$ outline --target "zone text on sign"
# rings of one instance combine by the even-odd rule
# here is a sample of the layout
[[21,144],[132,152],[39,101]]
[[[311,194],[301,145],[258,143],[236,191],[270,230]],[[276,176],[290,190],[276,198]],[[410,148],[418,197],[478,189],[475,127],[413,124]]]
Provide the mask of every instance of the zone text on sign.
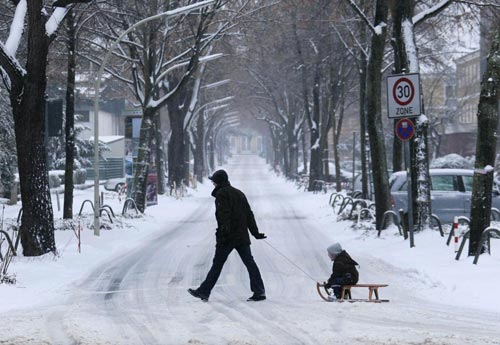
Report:
[[405,107],[403,108],[396,108],[396,113],[398,116],[409,115],[413,115],[413,107]]

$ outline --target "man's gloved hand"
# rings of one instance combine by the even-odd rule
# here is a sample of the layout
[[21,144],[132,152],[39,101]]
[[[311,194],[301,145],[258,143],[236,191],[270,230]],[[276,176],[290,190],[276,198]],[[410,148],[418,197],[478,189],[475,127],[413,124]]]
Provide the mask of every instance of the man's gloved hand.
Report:
[[268,237],[263,233],[259,233],[253,237],[257,238],[255,239],[264,239]]

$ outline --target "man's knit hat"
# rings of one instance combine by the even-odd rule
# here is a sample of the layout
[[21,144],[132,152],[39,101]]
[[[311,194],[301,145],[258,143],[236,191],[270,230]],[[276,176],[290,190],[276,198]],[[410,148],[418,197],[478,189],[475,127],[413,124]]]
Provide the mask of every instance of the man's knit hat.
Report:
[[339,243],[335,243],[333,244],[327,248],[327,251],[329,255],[332,259],[334,259],[338,256],[337,255],[341,253],[343,249]]
[[222,184],[228,182],[228,176],[225,170],[218,170],[214,172],[212,176],[208,177],[211,180],[215,183],[218,184]]

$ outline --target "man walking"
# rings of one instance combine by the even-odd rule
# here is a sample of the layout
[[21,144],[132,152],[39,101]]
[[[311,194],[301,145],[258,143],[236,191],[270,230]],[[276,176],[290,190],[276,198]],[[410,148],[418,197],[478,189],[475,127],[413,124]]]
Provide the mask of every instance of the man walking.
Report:
[[207,302],[211,292],[219,277],[225,262],[229,254],[235,249],[245,265],[249,273],[251,290],[254,294],[246,301],[261,301],[266,299],[264,285],[258,268],[251,253],[248,229],[256,239],[262,239],[267,238],[265,234],[259,232],[256,223],[253,213],[243,192],[231,186],[227,173],[223,170],[218,170],[209,178],[213,183],[215,187],[211,195],[215,197],[216,212],[215,214],[218,226],[216,233],[216,248],[212,266],[208,273],[204,282],[196,289],[187,289],[190,294]]

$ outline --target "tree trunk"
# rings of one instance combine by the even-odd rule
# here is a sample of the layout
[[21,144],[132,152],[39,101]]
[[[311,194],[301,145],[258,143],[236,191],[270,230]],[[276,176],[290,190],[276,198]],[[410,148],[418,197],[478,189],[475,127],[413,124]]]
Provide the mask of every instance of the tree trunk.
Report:
[[366,79],[367,73],[366,66],[367,62],[363,52],[362,57],[360,62],[361,66],[361,72],[359,76],[360,90],[360,97],[359,102],[360,112],[359,116],[360,126],[360,144],[361,166],[361,177],[362,197],[366,199],[369,193],[368,188],[367,158],[366,145],[367,147],[366,138]]
[[136,204],[139,211],[144,212],[146,205],[146,199],[147,179],[149,167],[151,160],[151,146],[153,141],[155,116],[157,116],[156,111],[152,108],[148,107],[143,110],[143,115],[141,125],[139,144],[137,162],[134,169],[134,184],[132,193],[132,197]]
[[273,169],[280,168],[281,168],[281,160],[282,162],[281,156],[281,152],[279,136],[273,128],[270,129],[271,134],[271,138],[273,149]]
[[288,137],[287,135],[288,141],[289,163],[289,177],[295,178],[298,172],[298,139],[295,133],[294,126],[295,128],[295,116],[292,116],[288,125]]
[[475,168],[473,183],[469,248],[469,255],[475,255],[480,243],[480,239],[483,232],[490,224],[490,218],[492,198],[493,175],[495,163],[497,136],[499,100],[500,72],[500,25],[499,25],[491,47],[490,53],[487,59],[487,66],[481,82],[481,91],[477,116],[478,120]]
[[177,114],[173,114],[169,111],[170,122],[172,131],[168,145],[168,164],[169,168],[168,173],[168,181],[171,188],[174,183],[178,186],[180,186],[181,182],[185,176],[185,163],[184,134],[183,121]]
[[26,66],[26,74],[20,83],[13,83],[10,98],[15,124],[16,142],[23,212],[20,230],[24,256],[38,256],[56,250],[54,235],[53,212],[48,179],[47,156],[45,137],[45,108],[46,72],[49,41],[46,36],[45,20],[42,14],[42,3],[37,1],[28,3],[28,50]]
[[[431,213],[430,184],[428,150],[428,120],[414,119],[415,127],[415,136],[410,140],[411,178],[413,213],[414,222],[420,230],[429,226]],[[401,73],[407,72],[414,73],[419,73],[419,65],[412,19],[414,4],[413,0],[403,0],[395,3],[393,8],[394,24],[394,28],[393,32],[394,38],[393,43],[395,50],[396,72]],[[423,99],[421,105],[423,110]]]
[[185,167],[184,172],[183,181],[186,186],[189,186],[190,180],[190,161],[191,157],[190,142],[190,138],[187,131],[185,131],[184,134],[184,165]]
[[283,134],[281,135],[282,139],[280,141],[282,155],[283,157],[283,170],[284,174],[286,177],[290,177],[290,173],[289,150],[289,146],[286,140],[283,139],[284,135]]
[[208,173],[211,174],[215,169],[215,156],[214,152],[215,144],[213,138],[213,134],[212,134],[208,136],[207,141],[207,149],[208,163],[207,161],[208,169]]
[[165,194],[165,157],[163,137],[162,132],[161,121],[161,117],[159,113],[155,116],[154,129],[155,133],[156,151],[156,160],[157,176],[158,190],[158,194],[161,195]]
[[339,149],[339,143],[340,135],[342,128],[343,120],[345,109],[345,100],[344,89],[342,92],[343,94],[341,99],[340,112],[338,122],[335,115],[333,121],[333,126],[332,130],[334,134],[333,142],[334,152],[335,167],[336,183],[336,192],[340,192],[342,188],[341,181],[341,176],[340,157],[338,147]]
[[[303,154],[303,174],[308,174],[308,157],[307,152],[308,152],[307,148],[307,144],[305,136],[305,128],[302,129],[301,137]],[[305,127],[306,126],[305,123],[301,126]]]
[[311,146],[310,150],[311,154],[310,155],[309,182],[308,191],[314,191],[314,181],[321,178],[321,172],[322,168],[319,125],[320,119],[320,81],[321,77],[320,68],[320,63],[318,60],[315,66],[315,73],[313,85],[313,93],[312,97],[313,101],[312,120],[311,118],[312,123],[310,136],[311,136],[310,140]]
[[[376,210],[376,225],[379,230],[382,225],[382,218],[385,212],[390,209],[390,198],[386,156],[381,109],[381,90],[382,74],[381,74],[386,35],[387,31],[386,27],[381,27],[381,34],[372,34],[371,49],[367,72],[367,111],[368,129],[370,143],[371,161],[377,163],[372,165],[374,191]],[[375,27],[383,23],[387,23],[388,7],[386,0],[377,0],[376,4],[375,21]]]
[[332,124],[333,122],[332,132],[333,152],[335,168],[335,176],[336,192],[340,192],[342,188],[341,184],[340,173],[340,158],[338,150],[338,143],[337,132],[336,127],[337,129],[336,121],[337,123],[336,115],[333,115],[333,119]]
[[67,41],[68,57],[68,68],[66,96],[65,132],[65,156],[66,154],[65,170],[63,218],[66,219],[72,219],[73,215],[73,193],[74,183],[73,179],[75,144],[74,119],[75,111],[74,97],[75,81],[76,57],[76,34],[73,11],[70,11],[66,18],[68,42]]
[[204,159],[205,155],[204,150],[204,130],[205,132],[204,118],[202,114],[200,114],[197,119],[196,132],[195,144],[194,155],[194,173],[198,182],[203,183],[204,169]]

